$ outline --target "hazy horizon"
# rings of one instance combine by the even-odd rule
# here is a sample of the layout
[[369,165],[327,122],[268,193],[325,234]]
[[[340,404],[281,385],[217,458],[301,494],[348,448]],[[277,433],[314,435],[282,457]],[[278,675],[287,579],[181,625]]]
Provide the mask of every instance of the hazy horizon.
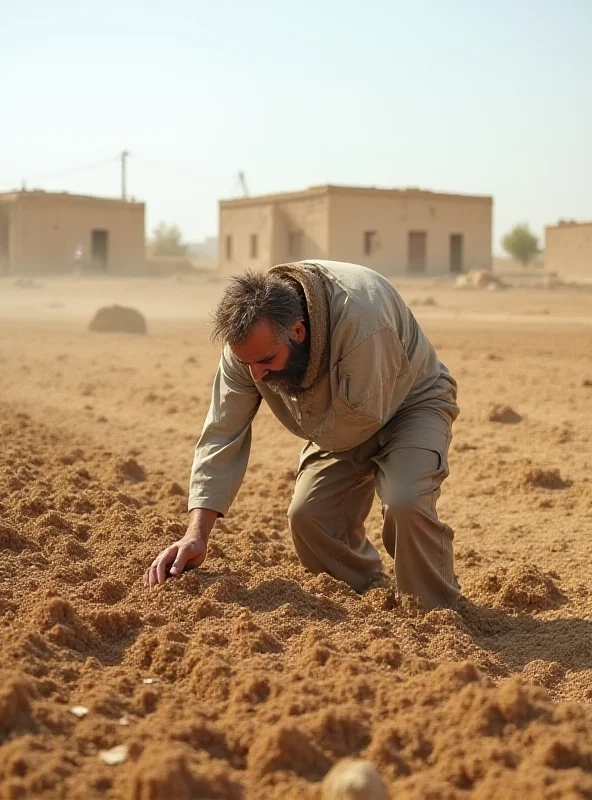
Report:
[[[217,199],[232,197],[238,170],[245,170],[251,194],[295,190],[326,183],[423,189],[494,195],[494,253],[501,253],[500,238],[515,222],[527,221],[538,235],[560,218],[592,219],[592,158],[592,105],[589,100],[592,71],[592,6],[584,0],[569,0],[565,4],[502,1],[476,4],[458,0],[405,3],[374,0],[364,3],[302,0],[298,5],[230,0],[212,5],[201,2],[104,2],[100,8],[65,0],[47,6],[38,0],[7,1],[0,6],[3,46],[0,52],[5,113],[0,133],[0,192],[19,187],[24,178],[27,187],[113,196],[120,194],[119,151],[129,149],[128,194],[147,203],[147,233],[161,220],[178,223],[189,242],[217,234]],[[85,171],[75,168],[110,160]]]

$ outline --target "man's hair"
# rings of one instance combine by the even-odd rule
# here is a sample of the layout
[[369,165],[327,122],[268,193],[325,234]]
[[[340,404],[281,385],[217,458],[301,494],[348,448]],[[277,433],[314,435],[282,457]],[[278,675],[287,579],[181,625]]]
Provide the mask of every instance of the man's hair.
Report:
[[232,277],[213,315],[212,339],[235,345],[243,345],[258,322],[265,319],[269,322],[279,341],[288,342],[294,323],[304,319],[305,314],[302,299],[295,285],[274,274],[265,273],[247,269],[244,273]]

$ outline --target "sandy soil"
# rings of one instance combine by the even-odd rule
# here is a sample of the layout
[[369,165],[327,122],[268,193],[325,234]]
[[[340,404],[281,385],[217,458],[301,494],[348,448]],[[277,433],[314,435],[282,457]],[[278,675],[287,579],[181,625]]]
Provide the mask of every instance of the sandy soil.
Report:
[[[194,445],[207,409],[217,353],[208,343],[205,316],[222,288],[217,282],[59,280],[28,287],[0,282],[0,798],[131,798],[141,800],[319,798],[321,779],[333,763],[347,755],[361,755],[375,763],[395,798],[592,798],[592,486],[592,330],[592,292],[567,290],[456,291],[444,282],[401,282],[401,290],[460,383],[461,410],[451,451],[451,476],[444,486],[440,512],[456,530],[457,570],[465,595],[459,610],[418,615],[398,608],[386,583],[360,597],[332,578],[305,574],[293,553],[285,519],[300,444],[264,410],[257,419],[248,478],[230,515],[215,527],[205,567],[151,591],[143,588],[142,575],[154,554],[185,531],[186,484]],[[129,302],[147,315],[148,336],[92,333],[86,327],[99,304]],[[119,745],[126,746],[124,763],[105,765],[99,753]],[[379,548],[379,506],[369,519],[369,535]],[[70,710],[79,704],[89,709],[81,719]]]

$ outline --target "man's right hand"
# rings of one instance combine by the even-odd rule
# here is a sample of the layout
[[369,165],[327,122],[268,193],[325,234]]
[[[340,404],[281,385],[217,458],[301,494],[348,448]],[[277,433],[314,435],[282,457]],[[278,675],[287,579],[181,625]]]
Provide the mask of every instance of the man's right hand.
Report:
[[[180,539],[162,551],[155,559],[145,574],[145,584],[151,587],[165,582],[168,577],[177,577],[187,568],[195,568],[201,566],[206,559],[209,534],[219,513],[204,509],[196,509],[191,512],[190,520],[186,534]],[[170,564],[170,573],[168,569]]]

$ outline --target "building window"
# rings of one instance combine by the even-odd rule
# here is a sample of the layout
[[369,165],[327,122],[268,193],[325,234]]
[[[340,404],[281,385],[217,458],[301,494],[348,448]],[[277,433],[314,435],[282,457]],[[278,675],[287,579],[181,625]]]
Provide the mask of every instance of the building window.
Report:
[[365,231],[363,237],[364,255],[369,256],[378,250],[378,235],[376,231]]
[[232,236],[228,235],[225,238],[225,246],[226,260],[231,262],[232,258]]
[[255,260],[258,256],[258,236],[255,234],[251,234],[250,239],[250,258]]
[[289,235],[289,253],[290,259],[296,261],[302,259],[302,231],[292,231]]

